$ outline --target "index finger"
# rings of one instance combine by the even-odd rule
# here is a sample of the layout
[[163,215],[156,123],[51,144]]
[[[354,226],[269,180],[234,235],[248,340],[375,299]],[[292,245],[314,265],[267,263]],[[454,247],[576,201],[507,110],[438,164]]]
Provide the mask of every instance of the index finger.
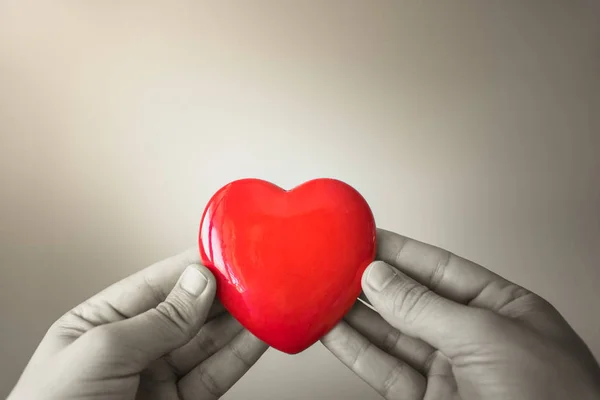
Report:
[[498,293],[502,291],[510,291],[514,292],[523,289],[476,263],[456,255],[444,249],[425,243],[382,229],[377,230],[377,259],[388,263],[444,297],[462,304],[468,304],[490,308],[495,307],[491,303],[498,298]]
[[[135,273],[117,282],[93,296],[79,306],[80,308],[95,309],[96,313],[90,313],[90,322],[98,322],[95,324],[107,323],[132,317],[148,310],[156,306],[164,300],[175,285],[179,277],[188,265],[200,263],[199,251],[195,246],[181,253],[158,262]],[[216,297],[214,303],[209,312],[207,319],[209,321],[226,311],[221,302]],[[111,315],[103,321],[91,321],[95,317],[100,317],[107,314]]]
[[190,248],[183,252],[160,261],[135,273],[112,285],[93,296],[84,303],[108,305],[124,318],[129,318],[151,309],[163,301],[176,283],[179,277],[188,265],[200,263],[200,257],[197,248]]
[[219,399],[258,361],[268,348],[267,344],[263,342],[244,328],[234,339],[209,358],[194,368],[177,383],[179,392],[184,400],[190,399]]
[[[127,319],[144,312],[156,306],[163,301],[174,286],[184,269],[191,264],[199,263],[199,252],[193,247],[175,256],[165,259],[135,273],[112,285],[70,310],[51,326],[32,358],[32,363],[43,359],[68,345],[86,331],[96,326]],[[216,300],[208,317],[224,312],[222,307]]]

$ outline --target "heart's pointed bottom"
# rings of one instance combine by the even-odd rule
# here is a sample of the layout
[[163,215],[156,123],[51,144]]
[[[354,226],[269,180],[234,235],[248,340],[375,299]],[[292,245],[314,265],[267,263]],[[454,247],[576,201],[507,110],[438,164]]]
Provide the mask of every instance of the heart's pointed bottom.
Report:
[[[300,353],[308,349],[314,345],[319,342],[319,340],[333,329],[333,327],[326,330],[315,339],[301,343],[288,343],[279,341],[275,341],[269,336],[263,338],[251,331],[250,332],[256,336],[256,337],[269,345],[269,346],[278,351],[290,355],[295,355]],[[337,321],[332,325],[334,326],[343,319],[343,317]]]

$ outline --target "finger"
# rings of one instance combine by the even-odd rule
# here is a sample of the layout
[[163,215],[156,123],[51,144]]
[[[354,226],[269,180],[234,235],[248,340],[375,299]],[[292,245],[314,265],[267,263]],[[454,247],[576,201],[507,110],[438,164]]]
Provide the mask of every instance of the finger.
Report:
[[183,400],[216,399],[220,397],[235,384],[262,355],[269,348],[266,344],[244,329],[228,344],[211,357],[193,369],[177,383]]
[[175,400],[179,399],[176,386],[173,384],[165,384],[164,376],[170,372],[156,371],[152,371],[152,366],[149,369],[142,371],[136,393],[135,399],[152,400]]
[[174,350],[166,356],[164,358],[171,366],[178,376],[182,376],[186,374],[193,368],[210,357],[224,347],[240,333],[243,328],[237,320],[227,313],[220,316],[207,323],[203,326],[195,337],[181,347]]
[[433,347],[419,339],[414,338],[402,333],[397,329],[393,327],[382,317],[375,311],[359,302],[356,303],[344,318],[347,323],[383,351],[395,357],[404,361],[421,373],[427,375],[429,361],[435,351]]
[[[449,360],[439,351],[421,340],[413,338],[400,332],[389,324],[375,311],[358,301],[344,319],[347,323],[374,344],[387,353],[405,362],[423,375],[428,377],[429,382],[425,398],[439,399],[443,398],[442,394],[454,393],[456,389],[456,382],[454,378]],[[435,384],[431,384],[435,380]]]
[[428,361],[427,376],[428,383],[424,399],[459,399],[461,398],[458,392],[457,382],[452,369],[452,365],[448,357],[438,350],[433,353]]
[[377,258],[393,266],[442,296],[459,303],[475,307],[491,310],[503,316],[520,320],[530,327],[543,334],[559,338],[564,336],[564,324],[559,314],[544,300],[535,294],[473,262],[452,254],[446,250],[387,231],[378,229],[378,241]]
[[[50,328],[34,354],[33,359],[44,358],[56,353],[70,344],[85,333],[95,327],[124,320],[154,307],[165,299],[186,266],[199,262],[198,250],[193,248],[182,253],[159,262],[110,286],[71,310],[54,323]],[[225,307],[216,299],[207,317],[209,321],[225,312]]]
[[193,264],[199,264],[199,252],[195,247],[184,252],[156,263],[106,288],[71,311],[65,317],[75,315],[78,319],[87,323],[88,328],[122,320],[132,317],[155,307],[165,299],[186,267]]
[[510,299],[529,293],[524,289],[519,287],[487,269],[473,262],[453,254],[446,250],[378,228],[377,243],[377,259],[385,262],[399,269],[406,274],[444,297],[460,303],[485,308],[499,308],[499,299]]
[[214,299],[216,286],[214,277],[206,267],[198,265],[190,265],[184,272],[171,292],[157,307],[126,320],[106,325],[90,330],[73,344],[98,341],[108,347],[105,351],[121,352],[120,358],[128,358],[127,367],[131,368],[132,373],[143,369],[152,361],[185,344],[199,331],[207,316]]
[[485,310],[468,307],[451,301],[436,294],[429,289],[385,263],[381,261],[376,261],[367,268],[362,278],[362,287],[371,303],[386,321],[395,328],[411,336],[422,340],[449,355],[466,344],[485,338],[490,331],[491,318],[494,314]]
[[424,377],[406,363],[393,357],[374,345],[346,322],[342,321],[321,339],[322,343],[344,364],[386,399],[391,400],[401,399],[406,400],[422,400],[426,387],[426,381]]

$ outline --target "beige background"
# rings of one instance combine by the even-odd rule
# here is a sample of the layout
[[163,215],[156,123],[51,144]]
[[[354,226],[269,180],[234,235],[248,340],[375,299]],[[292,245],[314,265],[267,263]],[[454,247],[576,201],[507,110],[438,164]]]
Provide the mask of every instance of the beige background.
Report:
[[[144,266],[194,244],[201,212],[210,195],[227,181],[246,176],[262,177],[288,188],[319,175],[341,178],[357,187],[371,203],[379,225],[451,249],[533,289],[554,303],[600,356],[600,323],[598,287],[600,280],[600,31],[598,2],[574,1],[421,2],[355,1],[178,1],[115,1],[35,2],[2,0],[0,4],[0,316],[0,394],[7,394],[49,324],[71,307],[102,288]],[[318,344],[297,357],[269,351],[256,367],[225,397],[229,398],[300,399],[377,399],[377,395]]]

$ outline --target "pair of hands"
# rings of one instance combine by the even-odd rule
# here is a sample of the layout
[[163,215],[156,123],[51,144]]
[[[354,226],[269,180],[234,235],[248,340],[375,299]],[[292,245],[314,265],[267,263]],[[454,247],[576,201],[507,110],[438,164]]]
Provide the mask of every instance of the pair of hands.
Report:
[[[344,319],[322,339],[322,344],[386,399],[429,400],[462,399],[595,399],[600,397],[600,367],[585,344],[548,302],[476,264],[438,248],[379,229],[377,260],[363,274],[363,295]],[[51,326],[8,399],[72,400],[87,399],[99,400],[166,399],[200,400],[220,398],[258,360],[268,347],[241,326],[215,299],[215,280],[208,270],[198,264],[197,250],[193,249],[147,268],[110,287],[69,312]]]

